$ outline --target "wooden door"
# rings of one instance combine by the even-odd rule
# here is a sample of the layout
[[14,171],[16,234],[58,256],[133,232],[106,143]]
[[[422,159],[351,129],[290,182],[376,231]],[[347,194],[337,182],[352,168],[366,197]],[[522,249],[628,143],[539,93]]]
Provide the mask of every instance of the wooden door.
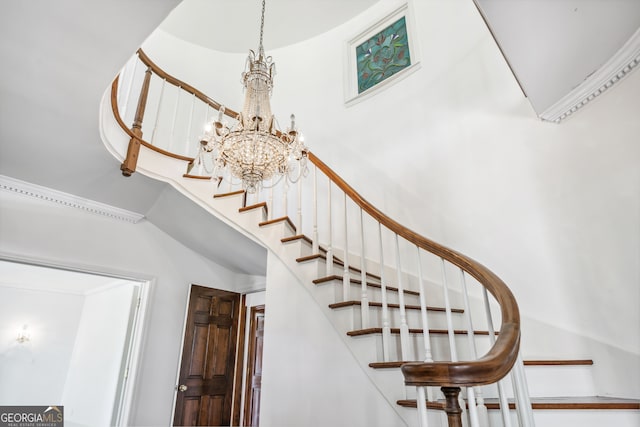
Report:
[[264,331],[264,305],[252,307],[251,314],[248,360],[245,400],[244,421],[244,426],[259,426],[259,419],[261,388],[262,366],[263,341]]
[[240,294],[192,285],[187,318],[174,422],[174,426],[229,426],[231,422],[233,388],[237,335],[240,306]]

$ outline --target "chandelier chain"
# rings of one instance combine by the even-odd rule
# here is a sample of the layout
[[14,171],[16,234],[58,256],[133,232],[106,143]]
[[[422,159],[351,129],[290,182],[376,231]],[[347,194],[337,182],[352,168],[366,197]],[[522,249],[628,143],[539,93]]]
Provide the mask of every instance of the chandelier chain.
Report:
[[265,8],[266,0],[262,0],[262,5],[261,22],[260,29],[259,48],[259,52],[263,52],[263,36],[264,24]]

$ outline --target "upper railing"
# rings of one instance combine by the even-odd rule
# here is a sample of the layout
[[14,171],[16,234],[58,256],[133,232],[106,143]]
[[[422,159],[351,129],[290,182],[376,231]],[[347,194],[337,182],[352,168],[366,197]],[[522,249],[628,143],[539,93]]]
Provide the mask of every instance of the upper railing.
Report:
[[[340,303],[360,305],[359,329],[349,332],[350,336],[379,332],[382,337],[382,363],[401,364],[406,384],[417,386],[417,403],[422,424],[426,426],[426,387],[441,387],[446,399],[446,409],[451,425],[458,425],[460,408],[457,403],[460,387],[466,387],[471,426],[479,426],[486,415],[481,391],[477,386],[496,383],[508,374],[514,365],[518,368],[513,383],[517,406],[530,411],[519,417],[522,426],[533,426],[528,398],[519,363],[520,323],[518,307],[513,295],[505,283],[487,268],[470,258],[424,237],[395,221],[368,202],[312,152],[306,154],[312,166],[311,176],[297,181],[295,192],[284,182],[268,185],[244,204],[265,203],[269,219],[285,218],[295,227],[297,236],[311,235],[313,257],[326,259],[326,276],[318,280],[340,279],[342,283]],[[130,138],[129,149],[121,168],[125,176],[135,172],[140,145],[186,162],[184,177],[217,180],[216,192],[226,193],[238,190],[240,183],[229,176],[210,176],[210,165],[200,150],[200,137],[204,125],[221,106],[218,102],[159,68],[142,51],[138,52],[112,84],[111,101],[115,119]],[[440,329],[430,327],[429,303],[443,304],[447,324]],[[419,308],[405,302],[413,294],[419,300],[420,328],[410,328],[407,311]],[[511,425],[506,395],[500,383],[498,387],[505,425]],[[381,310],[378,322],[372,319],[371,308],[373,288]],[[464,305],[463,327],[456,327],[454,305]],[[444,350],[431,345],[441,335],[448,336],[448,349]],[[238,114],[226,107],[225,114],[233,121]],[[456,337],[467,336],[467,345],[461,345]],[[499,332],[494,332],[494,322],[500,322]],[[341,273],[336,275],[335,264]]]

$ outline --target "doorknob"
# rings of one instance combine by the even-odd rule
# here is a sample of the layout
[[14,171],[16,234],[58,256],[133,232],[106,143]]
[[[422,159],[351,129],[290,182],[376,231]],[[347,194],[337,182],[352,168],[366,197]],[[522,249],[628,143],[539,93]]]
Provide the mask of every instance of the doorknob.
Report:
[[187,390],[189,388],[185,385],[179,385],[178,387],[178,391],[183,392]]

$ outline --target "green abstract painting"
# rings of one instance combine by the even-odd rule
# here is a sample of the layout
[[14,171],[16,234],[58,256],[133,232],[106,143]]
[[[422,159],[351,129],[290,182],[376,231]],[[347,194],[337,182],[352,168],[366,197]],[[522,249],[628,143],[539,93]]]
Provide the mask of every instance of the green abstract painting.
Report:
[[398,20],[356,47],[358,94],[363,92],[411,65],[408,36],[405,16]]

